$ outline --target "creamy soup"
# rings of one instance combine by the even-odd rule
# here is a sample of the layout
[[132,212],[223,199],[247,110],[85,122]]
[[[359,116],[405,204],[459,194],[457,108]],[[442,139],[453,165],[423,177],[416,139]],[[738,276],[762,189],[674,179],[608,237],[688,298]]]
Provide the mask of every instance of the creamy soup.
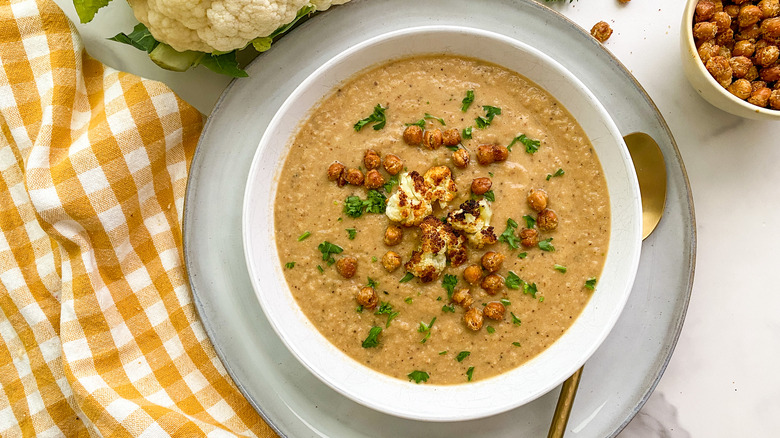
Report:
[[[306,316],[329,341],[358,362],[393,377],[429,384],[459,384],[488,378],[522,365],[555,342],[572,324],[588,302],[603,266],[609,240],[610,210],[606,182],[598,159],[582,128],[558,101],[531,81],[500,66],[462,57],[428,56],[397,60],[362,72],[341,85],[314,108],[293,139],[279,179],[275,205],[275,221],[278,252],[289,287]],[[432,201],[430,212],[447,234],[460,240],[459,253],[421,279],[408,272],[420,273],[410,262],[414,251],[421,251],[421,230],[416,223],[399,224],[402,240],[392,246],[385,243],[385,231],[392,222],[380,193],[391,202],[400,188],[394,180],[411,180],[412,171],[424,175],[431,168],[450,173],[457,190],[444,206]],[[488,243],[442,222],[471,198],[492,212],[489,223],[498,242]],[[377,170],[385,185],[369,195],[369,188],[344,182],[348,168],[366,175],[365,151],[374,150],[384,163],[390,153],[401,159],[403,168],[394,177],[381,166]],[[425,138],[430,140],[436,130],[456,129],[461,138],[458,146],[432,148],[407,144],[403,135],[411,123],[427,131]],[[489,292],[481,284],[489,269],[477,270],[481,278],[472,286],[463,276],[470,265],[482,266],[481,259],[489,251],[505,257],[496,270],[500,288]],[[507,159],[489,164],[479,164],[476,154],[480,145],[497,145]],[[530,190],[547,192],[547,207],[541,214],[527,201]],[[492,184],[489,192],[475,196],[470,189],[475,178],[488,178]],[[377,307],[358,305],[357,294],[371,285]],[[388,250],[400,255],[401,265],[390,272],[382,264]],[[552,210],[558,224],[553,230],[533,221]],[[341,184],[327,175],[334,161],[344,164]],[[457,167],[453,156],[459,148],[471,159],[466,167]],[[519,235],[528,226],[538,236],[523,243]],[[352,262],[340,273],[338,268],[342,259]],[[453,291],[459,292],[457,304],[450,298]],[[481,326],[474,321],[476,312],[482,317]],[[355,125],[361,120],[366,121],[358,132]]]

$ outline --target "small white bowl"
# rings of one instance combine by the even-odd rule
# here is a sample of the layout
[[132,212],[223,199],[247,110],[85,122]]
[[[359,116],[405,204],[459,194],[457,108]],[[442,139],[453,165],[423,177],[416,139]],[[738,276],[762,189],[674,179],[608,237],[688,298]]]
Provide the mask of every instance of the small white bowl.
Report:
[[756,106],[736,97],[718,83],[707,70],[698,53],[693,35],[693,22],[696,6],[699,0],[688,0],[682,17],[680,46],[681,50],[682,67],[687,78],[696,91],[709,103],[722,110],[741,117],[757,120],[771,120],[780,121],[780,111]]
[[[332,388],[357,402],[385,413],[410,419],[432,421],[462,421],[497,414],[531,401],[554,388],[581,366],[597,348],[614,325],[629,295],[638,265],[641,247],[641,205],[638,185],[632,162],[618,130],[606,111],[592,94],[575,76],[545,54],[509,37],[481,30],[449,26],[431,26],[405,29],[375,37],[340,54],[318,69],[291,94],[270,123],[259,145],[251,167],[244,200],[243,233],[247,263],[257,297],[269,321],[286,346],[311,372]],[[456,385],[415,384],[376,372],[345,355],[322,336],[301,311],[285,280],[276,248],[273,209],[279,173],[291,139],[312,108],[337,85],[366,68],[397,58],[433,53],[469,56],[504,66],[521,74],[543,87],[561,102],[581,124],[599,156],[607,182],[611,205],[611,235],[604,269],[592,298],[572,327],[554,344],[535,358],[515,369],[490,379]]]

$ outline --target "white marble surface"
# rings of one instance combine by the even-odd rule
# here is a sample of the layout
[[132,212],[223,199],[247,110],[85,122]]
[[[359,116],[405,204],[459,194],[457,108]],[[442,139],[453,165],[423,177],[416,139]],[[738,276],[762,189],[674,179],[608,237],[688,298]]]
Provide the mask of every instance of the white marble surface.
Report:
[[[777,417],[780,412],[780,374],[774,372],[780,360],[780,283],[776,282],[780,247],[780,233],[772,221],[780,216],[780,201],[777,197],[780,175],[774,168],[780,163],[780,123],[746,121],[716,109],[700,98],[687,82],[679,65],[679,29],[684,0],[635,0],[624,6],[613,0],[564,0],[552,6],[585,28],[601,20],[609,22],[616,31],[606,45],[636,76],[661,110],[677,141],[691,181],[695,205],[699,246],[694,287],[685,325],[669,367],[645,407],[621,434],[620,438],[671,437],[777,437]],[[113,67],[163,81],[204,113],[208,113],[229,81],[200,68],[188,73],[164,72],[152,64],[144,54],[132,48],[104,41],[118,31],[129,32],[135,22],[126,4],[118,0],[99,13],[95,21],[87,26],[76,24],[90,53]],[[71,0],[56,0],[77,23]]]

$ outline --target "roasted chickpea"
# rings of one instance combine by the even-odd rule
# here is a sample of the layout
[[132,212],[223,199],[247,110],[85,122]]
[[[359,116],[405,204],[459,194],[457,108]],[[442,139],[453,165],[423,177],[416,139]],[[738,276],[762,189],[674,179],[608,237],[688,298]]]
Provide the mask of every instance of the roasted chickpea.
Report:
[[754,23],[754,25],[744,28],[740,28],[738,33],[734,36],[737,41],[742,40],[748,40],[754,42],[760,38],[762,31],[758,25]]
[[467,167],[470,161],[470,157],[469,152],[465,149],[461,148],[453,152],[452,157],[453,162],[456,167],[463,168]]
[[403,235],[403,230],[399,227],[395,225],[389,225],[386,229],[383,241],[386,245],[391,246],[397,245],[402,241]]
[[461,136],[459,130],[454,128],[445,130],[442,134],[442,141],[445,146],[455,146],[461,143]]
[[739,9],[740,9],[738,5],[728,5],[724,7],[724,12],[726,12],[729,16],[729,17],[733,19],[737,17],[739,13]]
[[508,148],[502,145],[493,145],[493,158],[495,162],[499,162],[506,161],[508,157],[509,153]]
[[469,265],[464,271],[463,275],[466,282],[472,285],[477,284],[481,280],[482,276],[482,270],[480,266],[476,265]]
[[715,6],[713,2],[709,0],[699,0],[695,8],[695,21],[697,22],[708,21],[712,19],[715,13]]
[[727,60],[731,58],[731,53],[730,49],[726,46],[718,46],[719,48],[717,55],[718,56],[725,58]]
[[385,183],[385,179],[377,169],[373,169],[368,171],[365,177],[365,187],[369,189],[376,189],[383,186]]
[[[731,30],[730,25],[731,27],[731,17],[725,12],[716,12],[712,20],[716,24],[718,35],[724,32],[727,30]],[[733,36],[733,30],[732,33]]]
[[757,50],[754,58],[757,64],[763,67],[768,67],[772,65],[777,61],[780,56],[780,50],[777,46],[771,45],[767,46]]
[[744,78],[747,74],[749,70],[753,65],[749,58],[742,56],[736,56],[729,59],[729,63],[731,67],[735,78]]
[[504,305],[496,300],[491,302],[487,303],[483,311],[484,316],[490,319],[499,321],[503,320],[505,313],[506,309]]
[[767,87],[767,83],[763,81],[754,81],[750,83],[751,87],[751,93],[760,89],[763,88]]
[[529,248],[535,247],[539,241],[539,234],[538,230],[530,228],[524,228],[520,231],[519,236],[521,240],[521,243],[524,247]]
[[472,330],[478,331],[482,328],[483,324],[483,314],[482,310],[476,307],[471,307],[465,312],[464,317],[464,321],[467,327]]
[[495,273],[500,269],[505,258],[503,254],[491,251],[485,253],[481,259],[481,263],[485,270],[491,273]]
[[452,300],[456,303],[460,305],[464,308],[467,309],[472,306],[474,301],[468,289],[463,288],[458,290],[453,293]]
[[757,6],[750,4],[741,7],[737,20],[740,27],[743,28],[751,26],[757,23],[762,19],[763,15],[761,9]]
[[707,63],[706,67],[715,80],[719,82],[722,86],[727,87],[731,84],[733,72],[727,59],[721,56],[712,57]]
[[351,168],[346,171],[345,176],[346,181],[353,185],[359,186],[364,184],[364,177],[363,173],[359,169]]
[[403,168],[403,161],[397,155],[393,154],[387,154],[384,159],[383,168],[391,175],[397,175]]
[[494,156],[493,149],[493,145],[479,145],[477,151],[477,160],[479,164],[483,165],[487,165],[492,163],[495,161]]
[[626,4],[632,0],[617,0],[620,2],[618,3],[625,4]]
[[737,5],[741,5],[749,1],[753,1],[751,0],[732,0],[732,4],[733,3]]
[[373,287],[363,287],[359,289],[356,295],[356,300],[358,304],[362,306],[366,309],[373,309],[379,303],[379,298],[375,291]]
[[771,96],[772,90],[766,87],[758,90],[754,91],[751,95],[747,100],[750,104],[756,105],[760,107],[766,107],[768,104]]
[[480,285],[488,294],[493,295],[500,291],[503,286],[504,282],[504,278],[497,274],[488,274],[482,281]]
[[471,192],[476,195],[482,195],[488,191],[489,191],[492,186],[492,182],[490,178],[484,177],[475,178],[472,182],[471,187]]
[[745,100],[751,95],[752,91],[750,82],[745,79],[738,79],[731,84],[727,90],[740,99]]
[[400,255],[393,251],[387,251],[382,258],[382,265],[388,272],[392,272],[396,270],[401,264],[401,259]]
[[754,54],[755,50],[755,46],[753,42],[746,40],[736,42],[734,47],[732,50],[732,56],[741,56],[749,58]]
[[338,273],[345,278],[350,278],[354,276],[356,272],[357,266],[357,259],[350,256],[346,256],[339,259],[336,263],[336,268]]
[[780,89],[776,89],[772,91],[771,92],[769,102],[770,107],[777,110],[780,110]]
[[744,78],[748,80],[748,81],[752,81],[758,78],[759,76],[758,70],[756,66],[752,66],[748,71],[745,76]]
[[613,31],[609,25],[609,24],[603,21],[600,21],[593,26],[590,32],[592,36],[602,43],[606,42],[612,34]]
[[735,42],[734,35],[734,31],[731,29],[727,29],[716,36],[715,40],[716,44],[717,44],[730,50],[730,48],[734,46]]
[[537,227],[541,230],[546,231],[550,231],[556,229],[558,225],[558,221],[557,214],[553,210],[545,209],[538,213],[537,218]]
[[763,81],[770,82],[774,82],[780,80],[780,64],[769,68],[765,68],[760,71],[760,76]]
[[699,46],[698,53],[703,63],[707,63],[713,56],[717,56],[719,52],[720,46],[709,41],[703,43]]
[[423,129],[416,125],[410,125],[404,130],[403,134],[403,138],[406,144],[413,146],[421,145],[423,138]]
[[345,172],[345,166],[337,161],[329,166],[327,173],[329,181],[335,181],[340,186],[346,185]]
[[780,14],[780,0],[761,0],[758,5],[762,12],[762,17],[765,19],[776,17]]
[[711,22],[699,22],[694,25],[693,32],[695,39],[702,41],[706,41],[711,40],[715,38],[717,34],[717,25]]
[[712,0],[715,6],[715,12],[722,12],[724,7],[722,0]]
[[364,164],[367,170],[377,169],[381,164],[381,158],[379,154],[375,151],[371,149],[367,149],[364,155]]
[[442,133],[440,129],[436,128],[437,129],[427,130],[423,133],[423,146],[429,149],[434,150],[439,148],[442,144]]
[[774,39],[780,37],[780,18],[770,18],[763,21],[760,26],[760,29],[764,37],[767,38]]
[[534,210],[539,212],[545,209],[547,205],[548,201],[548,195],[544,190],[540,189],[531,189],[527,198],[527,202],[530,207]]

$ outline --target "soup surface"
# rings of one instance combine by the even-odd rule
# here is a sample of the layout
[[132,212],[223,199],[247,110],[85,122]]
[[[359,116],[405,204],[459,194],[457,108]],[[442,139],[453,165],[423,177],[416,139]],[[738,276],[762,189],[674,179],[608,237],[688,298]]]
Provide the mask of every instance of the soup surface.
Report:
[[[357,361],[392,377],[430,384],[457,384],[485,379],[518,367],[548,347],[568,329],[587,303],[603,267],[609,239],[610,211],[606,183],[600,164],[584,131],[560,103],[531,81],[502,67],[472,59],[442,55],[401,59],[367,70],[348,80],[316,106],[300,126],[280,173],[274,211],[278,252],[290,289],[306,316],[330,342]],[[409,265],[413,252],[421,250],[420,226],[402,226],[402,242],[389,246],[384,241],[386,229],[391,223],[379,193],[392,202],[400,186],[391,182],[415,171],[422,175],[436,165],[450,168],[457,191],[443,209],[437,200],[430,208],[445,234],[460,239],[459,257],[450,257],[424,280],[406,271],[419,273],[419,264]],[[370,148],[385,161],[389,153],[400,157],[404,168],[394,177],[381,166],[377,170],[387,185],[371,192],[363,185],[341,184],[328,178],[329,166],[336,161],[367,174],[364,155]],[[441,220],[471,198],[492,210],[489,224],[498,242],[478,247],[479,239],[443,224]],[[417,123],[427,131],[456,129],[462,137],[459,146],[433,148],[407,144],[403,136],[408,124]],[[490,272],[484,268],[474,286],[464,279],[464,270],[471,265],[481,266],[482,255],[491,251],[505,256],[496,272],[499,289],[488,292],[480,283]],[[534,222],[540,215],[527,200],[531,189],[547,192],[547,207],[558,217],[555,230]],[[484,165],[477,161],[479,145],[510,146],[506,160]],[[355,298],[361,289],[372,286],[377,307],[360,306]],[[488,193],[474,196],[470,187],[475,178],[489,178],[492,184]],[[382,265],[387,251],[397,252],[403,263],[390,272]],[[347,278],[339,271],[337,261],[354,257],[355,276]],[[455,166],[453,149],[466,149],[471,161],[465,168]],[[500,320],[489,319],[485,309],[506,309]],[[520,232],[528,226],[539,237],[522,242]],[[451,301],[453,290],[464,294],[471,299]],[[442,261],[443,252],[432,256],[423,250],[418,254]],[[476,313],[483,317],[481,327],[476,329]],[[369,118],[358,132],[355,122]],[[371,118],[378,104],[383,108]]]

